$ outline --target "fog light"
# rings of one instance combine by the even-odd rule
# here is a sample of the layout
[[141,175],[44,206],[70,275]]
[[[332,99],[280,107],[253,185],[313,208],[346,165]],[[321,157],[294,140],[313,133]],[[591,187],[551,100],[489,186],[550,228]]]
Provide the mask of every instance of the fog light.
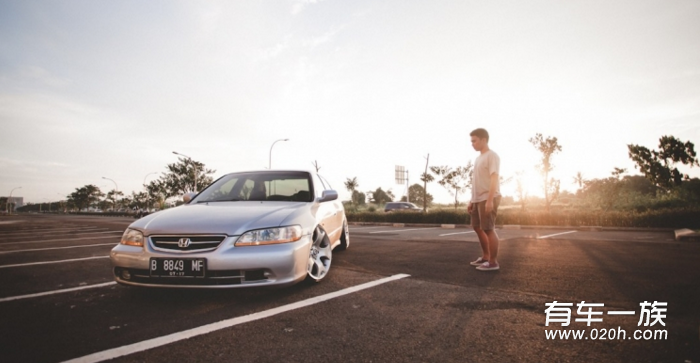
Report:
[[125,280],[130,280],[131,276],[131,275],[129,271],[125,269],[126,270],[122,270],[121,277]]

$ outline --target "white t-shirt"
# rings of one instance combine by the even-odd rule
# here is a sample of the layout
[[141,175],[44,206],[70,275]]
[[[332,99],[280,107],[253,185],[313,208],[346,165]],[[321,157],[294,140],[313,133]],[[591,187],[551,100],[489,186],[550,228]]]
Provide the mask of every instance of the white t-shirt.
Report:
[[[474,203],[482,202],[487,200],[491,181],[490,177],[494,173],[500,174],[500,158],[494,151],[490,150],[485,153],[481,154],[476,158],[473,169],[472,192],[472,197],[471,202]],[[494,197],[500,196],[500,181],[496,186]]]

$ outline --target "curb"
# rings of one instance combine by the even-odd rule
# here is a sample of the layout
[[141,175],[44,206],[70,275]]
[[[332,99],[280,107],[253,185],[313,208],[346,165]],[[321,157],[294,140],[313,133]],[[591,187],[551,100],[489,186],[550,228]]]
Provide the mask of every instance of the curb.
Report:
[[[545,229],[566,230],[589,231],[607,231],[630,232],[636,231],[645,232],[677,232],[672,228],[652,228],[630,227],[614,227],[592,226],[556,226],[534,225],[495,225],[499,229]],[[377,226],[400,227],[437,227],[449,229],[456,228],[472,228],[470,224],[433,224],[411,223],[397,223],[375,222],[348,222],[349,225],[360,226]],[[697,234],[693,231],[684,228],[684,230]],[[700,241],[700,234],[697,235],[698,241]],[[682,236],[680,238],[686,238]]]

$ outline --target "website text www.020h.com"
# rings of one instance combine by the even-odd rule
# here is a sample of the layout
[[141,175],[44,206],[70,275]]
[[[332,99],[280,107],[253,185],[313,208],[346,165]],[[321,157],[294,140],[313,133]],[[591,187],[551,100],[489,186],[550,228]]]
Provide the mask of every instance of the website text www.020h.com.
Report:
[[[545,330],[545,337],[549,340],[555,339],[594,340],[668,340],[668,330],[635,330],[631,335],[619,325],[617,329],[600,329],[594,328],[589,331],[585,330],[568,329],[556,330]],[[664,327],[668,303],[655,301],[652,303],[645,301],[640,304],[640,318],[637,326],[653,326],[658,324]],[[549,326],[550,323],[560,323],[563,327],[570,326],[573,303],[563,303],[555,301],[544,305],[549,307],[544,311],[546,315],[545,326]],[[588,303],[581,301],[578,305],[577,314],[582,318],[575,318],[574,322],[585,322],[589,328],[592,323],[599,323],[603,321],[603,312],[592,309],[605,307],[603,303]],[[636,315],[636,311],[608,311],[606,315]]]
[[626,330],[619,327],[616,329],[612,328],[608,329],[591,329],[589,332],[585,330],[575,330],[571,329],[559,330],[545,330],[545,336],[547,340],[554,340],[558,339],[563,340],[621,340],[668,340],[668,334],[667,330],[635,330],[633,334],[628,334]]

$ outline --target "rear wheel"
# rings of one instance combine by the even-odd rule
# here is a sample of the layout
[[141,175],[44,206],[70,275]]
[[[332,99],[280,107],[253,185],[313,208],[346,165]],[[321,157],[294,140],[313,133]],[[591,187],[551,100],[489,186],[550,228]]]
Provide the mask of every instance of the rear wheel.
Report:
[[331,245],[325,232],[320,227],[316,227],[312,237],[313,241],[311,246],[307,268],[307,279],[318,282],[324,278],[330,269],[332,257]]

